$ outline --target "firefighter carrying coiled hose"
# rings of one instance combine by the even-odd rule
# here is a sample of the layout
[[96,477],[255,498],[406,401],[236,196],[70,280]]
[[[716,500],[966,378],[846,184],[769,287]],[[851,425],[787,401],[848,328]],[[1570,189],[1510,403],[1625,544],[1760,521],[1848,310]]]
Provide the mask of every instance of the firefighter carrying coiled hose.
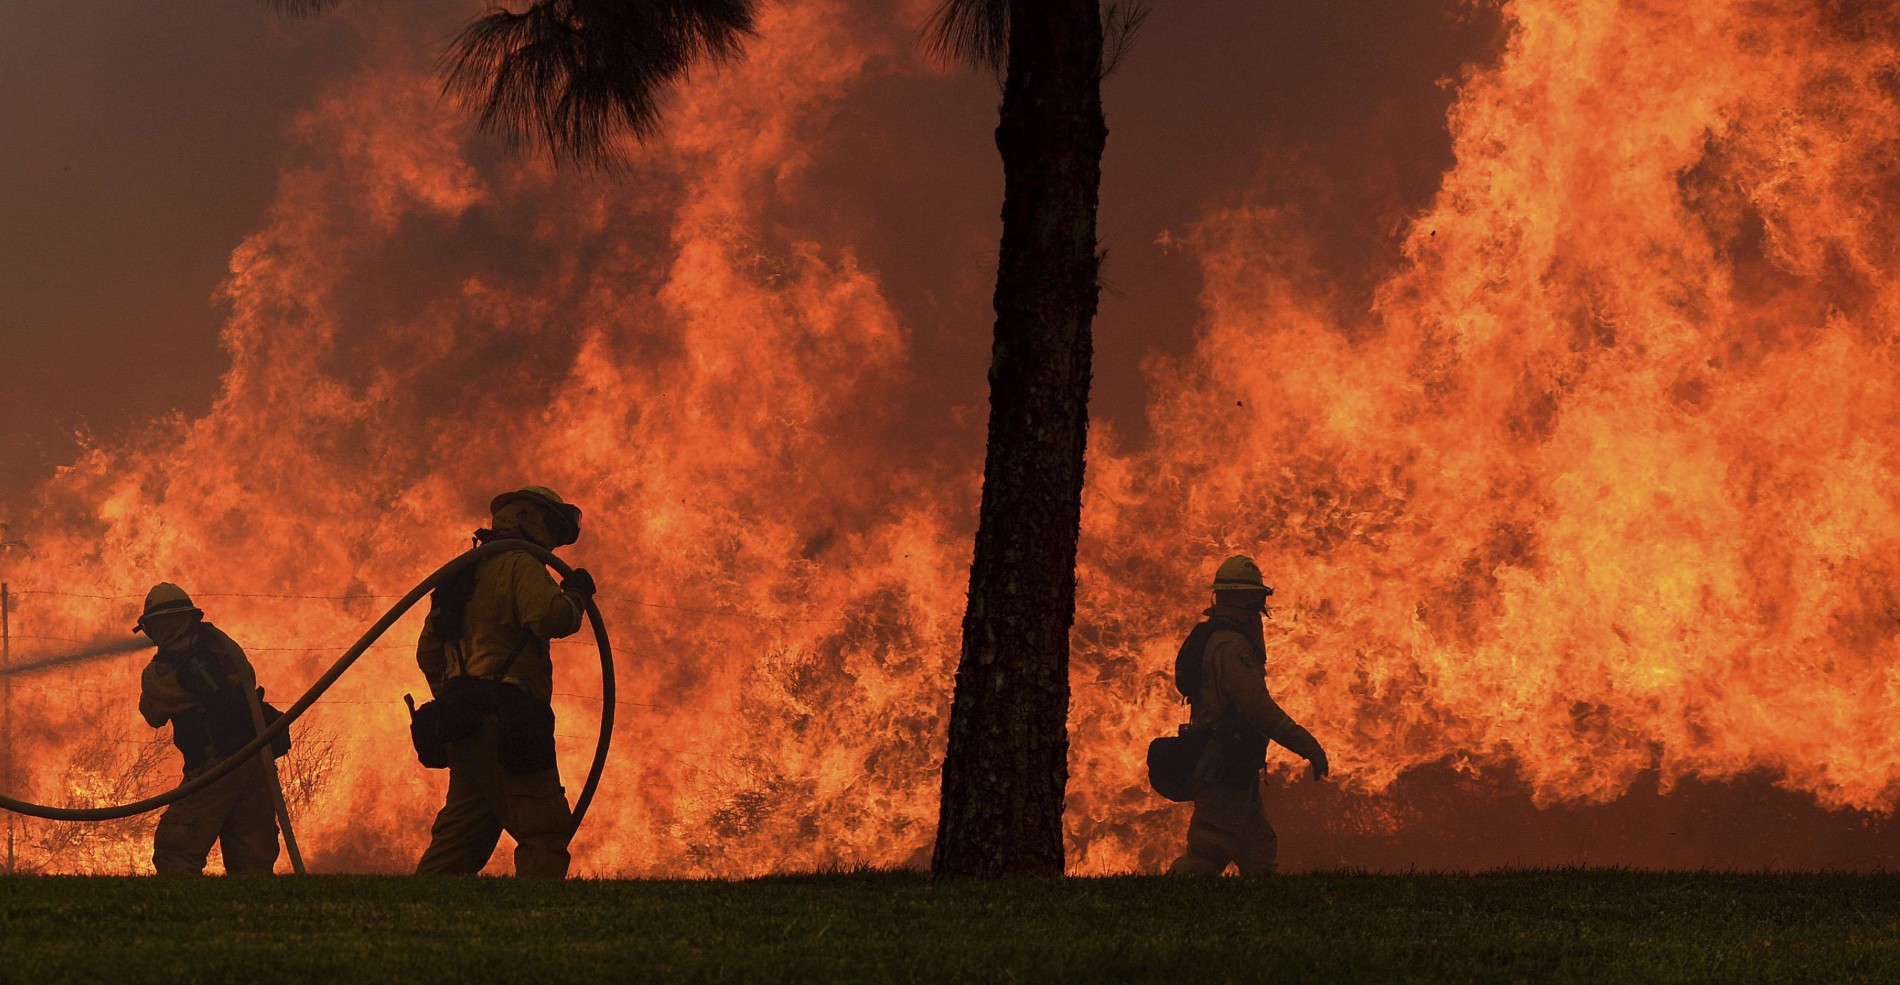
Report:
[[[580,510],[544,487],[532,486],[495,497],[490,527],[476,532],[476,547],[437,569],[388,610],[282,714],[263,704],[240,648],[208,623],[186,593],[169,584],[153,589],[139,627],[162,646],[153,666],[168,664],[174,684],[182,666],[219,669],[192,681],[205,696],[169,689],[162,692],[188,719],[186,738],[179,739],[176,716],[160,703],[140,702],[148,721],[172,721],[179,748],[210,749],[197,764],[187,752],[186,780],[171,791],[127,804],[93,808],[49,807],[0,794],[0,809],[47,820],[93,822],[120,819],[179,804],[194,833],[161,871],[187,871],[206,829],[197,822],[208,812],[221,835],[232,811],[202,806],[236,788],[248,791],[270,750],[287,742],[289,729],[384,633],[425,595],[435,594],[418,650],[418,661],[436,699],[415,709],[411,732],[424,765],[450,769],[449,791],[419,873],[474,873],[485,865],[504,829],[517,839],[517,875],[561,877],[568,867],[568,844],[592,803],[610,750],[616,701],[612,650],[588,572],[568,566],[552,552],[579,536]],[[570,811],[553,758],[552,667],[547,641],[578,631],[583,615],[593,628],[602,668],[600,730],[591,769]],[[257,715],[248,730],[227,722],[216,740],[200,730],[184,703],[193,697],[206,717],[234,718],[228,690],[243,696]],[[244,849],[259,838],[255,800],[242,804],[247,826],[224,839],[228,868],[235,844],[250,871],[260,853]],[[13,668],[12,673],[44,669],[124,649],[115,645]],[[164,623],[167,616],[188,627],[183,635]],[[294,839],[285,823],[286,842],[296,859]],[[155,845],[155,864],[169,845]],[[251,737],[236,750],[233,735]],[[557,584],[545,570],[550,567],[564,579]],[[147,669],[147,697],[155,672]]]

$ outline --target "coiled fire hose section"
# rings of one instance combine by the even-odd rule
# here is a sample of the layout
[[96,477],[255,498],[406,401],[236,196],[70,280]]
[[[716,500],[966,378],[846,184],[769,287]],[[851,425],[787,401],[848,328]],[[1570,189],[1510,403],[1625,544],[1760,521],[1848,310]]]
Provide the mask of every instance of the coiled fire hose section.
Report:
[[[95,808],[74,808],[39,805],[0,794],[0,809],[45,820],[95,822],[127,818],[162,808],[199,792],[257,757],[261,750],[312,707],[321,696],[342,677],[362,654],[417,602],[452,575],[493,555],[517,551],[527,553],[568,578],[574,570],[550,551],[524,540],[499,540],[481,545],[444,564],[384,613],[281,717],[242,749],[171,791],[127,804]],[[572,810],[574,827],[577,831],[596,792],[606,764],[612,739],[616,701],[615,676],[610,642],[603,618],[591,597],[585,607],[601,659],[602,702],[600,716],[600,732],[591,769]]]

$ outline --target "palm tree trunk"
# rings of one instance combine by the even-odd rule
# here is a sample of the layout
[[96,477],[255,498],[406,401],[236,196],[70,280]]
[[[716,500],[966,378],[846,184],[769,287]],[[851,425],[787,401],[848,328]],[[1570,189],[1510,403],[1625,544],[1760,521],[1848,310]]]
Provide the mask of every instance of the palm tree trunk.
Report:
[[1067,775],[1068,649],[1074,614],[1075,567],[1083,479],[1098,267],[1095,226],[1105,128],[1100,99],[1102,40],[1099,0],[1011,0],[1007,81],[996,138],[1006,178],[991,372],[991,407],[985,476],[944,771],[933,875],[940,879],[1062,874],[1064,862],[1062,814]]

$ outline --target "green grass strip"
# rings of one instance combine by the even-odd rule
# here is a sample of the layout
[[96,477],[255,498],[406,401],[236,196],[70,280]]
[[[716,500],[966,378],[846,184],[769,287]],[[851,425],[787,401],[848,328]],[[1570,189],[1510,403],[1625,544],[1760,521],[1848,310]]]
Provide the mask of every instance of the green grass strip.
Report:
[[1124,878],[933,887],[916,875],[879,873],[776,878],[739,883],[615,881],[538,884],[509,880],[322,877],[298,879],[0,878],[0,982],[242,982],[263,985],[352,982],[755,981],[1085,982],[1500,981],[1900,981],[1900,876],[1776,875],[1555,871],[1466,876],[1315,874],[1261,880]]

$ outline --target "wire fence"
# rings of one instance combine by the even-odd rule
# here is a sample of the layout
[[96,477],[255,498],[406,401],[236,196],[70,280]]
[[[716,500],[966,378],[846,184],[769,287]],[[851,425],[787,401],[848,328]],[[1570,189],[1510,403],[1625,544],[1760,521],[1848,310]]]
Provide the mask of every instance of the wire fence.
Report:
[[[743,609],[699,607],[649,601],[628,596],[596,594],[595,601],[707,616],[782,624],[827,625],[835,620],[807,615],[778,615]],[[398,594],[368,593],[327,594],[211,591],[193,593],[193,599],[257,599],[277,601],[315,601],[341,603],[373,601],[390,602],[406,597]],[[16,589],[10,591],[15,599],[30,596],[106,602],[132,602],[142,600],[145,593],[106,594],[41,588]],[[341,652],[351,644],[350,643],[297,645],[268,644],[243,646],[247,653],[304,653]],[[96,638],[91,639],[41,633],[15,633],[9,639],[48,643],[85,645],[97,642]],[[689,664],[676,658],[649,653],[640,655],[641,664],[660,664],[683,669]],[[370,646],[372,650],[408,649],[413,645],[404,643],[377,643]],[[552,640],[553,645],[592,645],[572,640]],[[618,704],[634,707],[654,707],[636,702],[622,702]]]
[[[653,602],[625,596],[598,594],[595,601],[711,616],[777,623],[819,624],[831,621],[809,616],[782,616],[731,608],[708,608]],[[375,593],[324,594],[248,592],[195,592],[193,599],[259,599],[277,601],[366,602],[399,600],[403,595]],[[4,685],[11,691],[54,697],[101,699],[124,695],[127,689],[30,681],[15,681],[8,677]],[[31,596],[106,602],[135,602],[144,599],[144,593],[106,594],[35,588],[9,590],[14,601]],[[343,652],[352,642],[292,645],[269,643],[254,645],[239,643],[247,653],[306,653]],[[400,696],[357,696],[323,697],[312,704],[320,706],[403,708]],[[82,645],[97,643],[98,639],[38,633],[9,632],[9,640]],[[617,707],[649,711],[668,711],[669,705],[622,698],[615,701]],[[695,750],[660,749],[679,759],[695,762],[709,762],[715,759]],[[684,660],[642,653],[636,663],[685,667]],[[557,690],[552,696],[584,702],[598,702],[601,695]],[[380,642],[369,645],[370,650],[414,650],[413,642]],[[592,648],[591,641],[572,639],[549,640],[551,646]],[[143,651],[102,656],[100,663],[109,663],[120,657],[139,657]],[[563,736],[569,739],[591,739],[591,736]]]

